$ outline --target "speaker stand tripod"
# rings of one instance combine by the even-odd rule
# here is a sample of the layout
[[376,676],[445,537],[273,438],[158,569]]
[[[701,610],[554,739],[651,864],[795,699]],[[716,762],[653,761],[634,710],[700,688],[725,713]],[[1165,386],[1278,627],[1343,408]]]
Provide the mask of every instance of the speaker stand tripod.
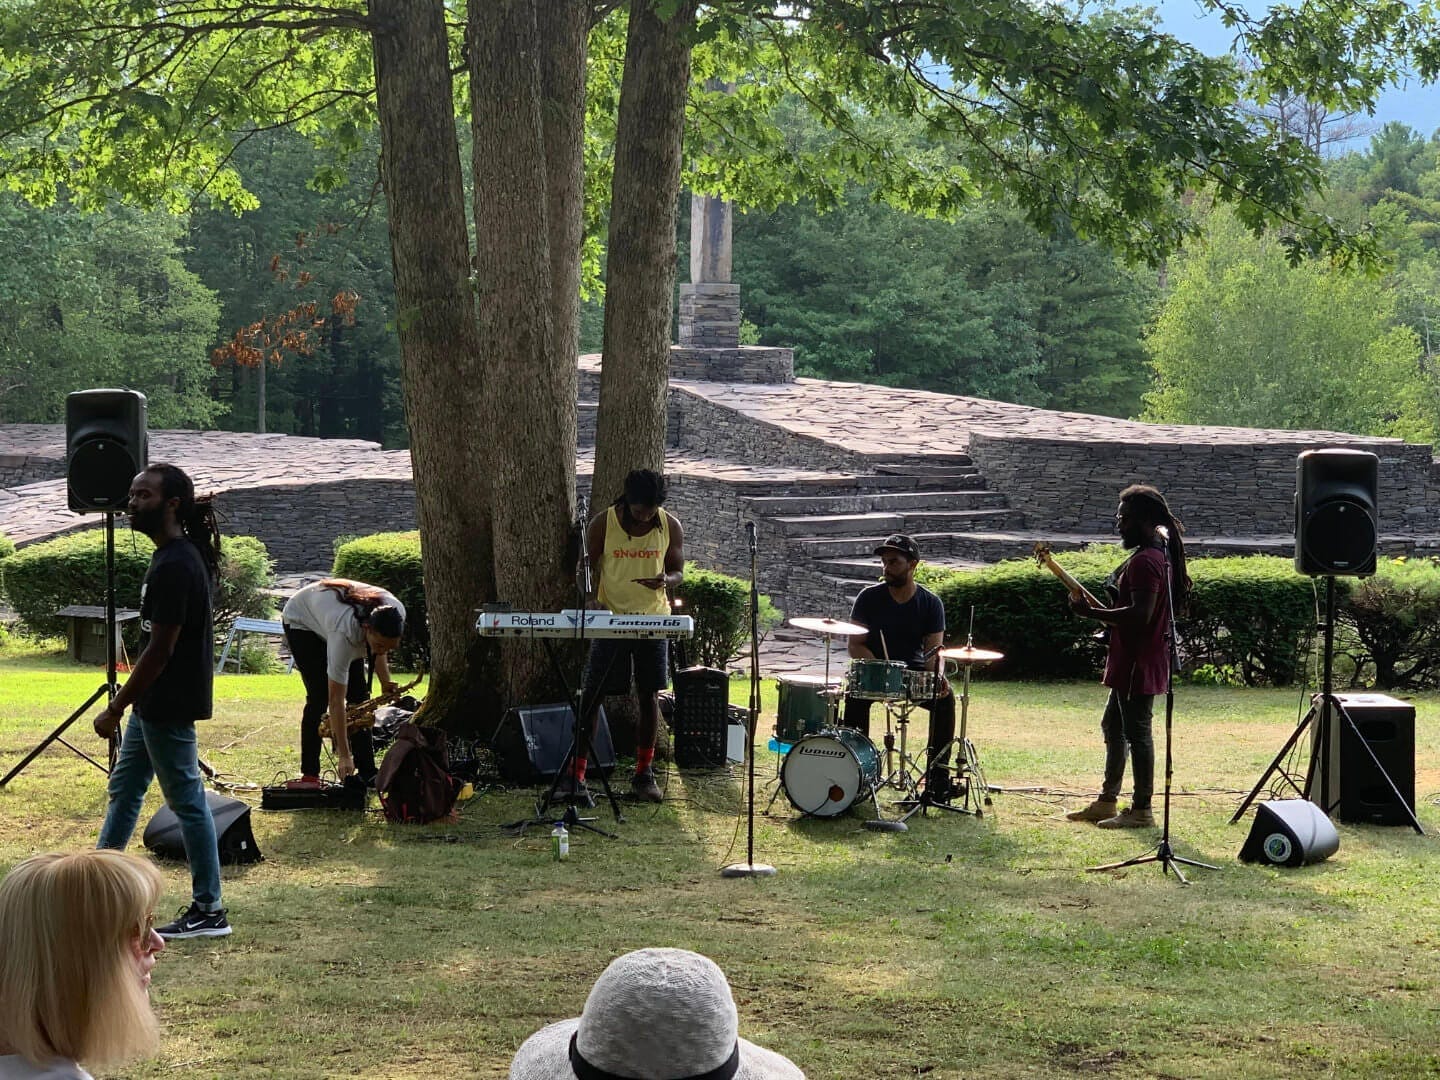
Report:
[[[1303,798],[1315,802],[1328,816],[1335,808],[1337,802],[1322,806],[1312,795],[1318,775],[1319,799],[1330,800],[1333,787],[1330,774],[1331,740],[1337,736],[1338,722],[1346,724],[1357,745],[1363,748],[1375,770],[1388,786],[1396,803],[1404,809],[1411,825],[1418,834],[1424,835],[1424,831],[1413,812],[1338,697],[1333,692],[1333,667],[1335,588],[1335,577],[1327,574],[1323,649],[1322,692],[1313,699],[1310,708],[1230,820],[1231,825],[1237,822],[1276,772]],[[1283,769],[1281,764],[1312,723],[1317,724],[1311,759],[1303,788]]]
[[120,737],[119,731],[110,738],[108,748],[108,767],[65,739],[64,735],[71,725],[91,710],[103,697],[112,701],[118,693],[116,640],[117,626],[115,587],[115,557],[114,512],[105,512],[106,545],[105,629],[107,648],[106,681],[100,686],[65,720],[49,734],[0,780],[0,788],[5,787],[52,743],[56,742],[107,774],[114,765],[118,753]]

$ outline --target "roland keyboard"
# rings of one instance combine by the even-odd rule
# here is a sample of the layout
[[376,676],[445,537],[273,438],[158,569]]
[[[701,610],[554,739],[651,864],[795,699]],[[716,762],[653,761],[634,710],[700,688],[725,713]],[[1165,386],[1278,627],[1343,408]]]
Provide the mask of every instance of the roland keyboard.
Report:
[[481,611],[476,622],[476,630],[482,636],[561,638],[573,639],[630,638],[672,638],[691,637],[694,632],[694,618],[687,615],[614,614],[608,611],[567,609],[557,613],[535,612],[503,612]]

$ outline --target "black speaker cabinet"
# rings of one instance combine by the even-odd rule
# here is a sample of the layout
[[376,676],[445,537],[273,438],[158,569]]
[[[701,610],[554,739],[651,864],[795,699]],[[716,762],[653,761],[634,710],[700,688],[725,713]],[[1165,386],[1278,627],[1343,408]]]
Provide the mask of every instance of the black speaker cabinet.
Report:
[[1302,574],[1332,576],[1361,576],[1375,573],[1378,532],[1378,456],[1365,450],[1321,449],[1302,452],[1297,458],[1295,568]]
[[724,671],[706,667],[691,667],[676,672],[674,676],[674,713],[671,723],[675,763],[680,768],[720,768],[727,764],[729,677]]
[[[1410,826],[1415,802],[1415,710],[1412,705],[1380,693],[1351,693],[1335,695],[1355,725],[1355,731],[1328,707],[1312,727],[1311,789],[1316,802],[1338,820],[1350,823]],[[1328,778],[1320,768],[1319,749],[1321,722],[1327,726],[1330,765]],[[1363,747],[1367,745],[1403,800],[1399,802]]]
[[66,423],[68,506],[74,512],[117,512],[125,509],[132,479],[148,465],[147,402],[145,395],[136,391],[119,389],[95,389],[69,393],[66,400]]
[[[251,807],[245,802],[211,791],[206,791],[206,800],[213,820],[220,862],[225,865],[257,862],[263,858],[254,839],[251,823]],[[165,806],[158,811],[147,825],[143,833],[143,845],[159,857],[187,860],[179,819],[169,807]]]
[[1240,860],[1293,867],[1320,861],[1335,853],[1339,845],[1338,833],[1330,820],[1315,803],[1302,799],[1292,799],[1256,803],[1256,817],[1250,833],[1239,854]]
[[[573,714],[570,705],[564,703],[508,709],[491,742],[503,777],[512,783],[533,785],[548,784],[558,772],[571,745],[573,734]],[[587,759],[587,775],[600,773],[608,777],[615,767],[616,756],[603,705],[598,713],[592,738],[591,754]]]

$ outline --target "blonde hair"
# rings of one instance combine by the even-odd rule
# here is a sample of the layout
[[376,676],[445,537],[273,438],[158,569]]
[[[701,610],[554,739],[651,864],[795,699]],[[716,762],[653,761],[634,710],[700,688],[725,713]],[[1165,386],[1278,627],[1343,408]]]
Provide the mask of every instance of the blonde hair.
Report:
[[136,935],[143,935],[162,890],[162,876],[148,861],[110,849],[37,855],[20,862],[0,883],[0,1042],[37,1065],[56,1058],[92,1064],[108,1064],[135,1058],[153,1050],[158,1040],[158,1026],[136,966]]

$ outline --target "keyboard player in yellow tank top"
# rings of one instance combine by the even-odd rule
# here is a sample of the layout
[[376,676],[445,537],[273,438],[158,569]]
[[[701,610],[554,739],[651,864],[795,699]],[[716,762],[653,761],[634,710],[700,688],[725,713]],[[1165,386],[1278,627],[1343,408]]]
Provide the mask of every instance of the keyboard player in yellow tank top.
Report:
[[[670,614],[667,589],[680,585],[683,575],[683,532],[679,519],[662,508],[667,488],[662,475],[643,468],[627,474],[622,496],[588,523],[586,538],[593,590],[586,605],[620,614]],[[652,769],[659,722],[659,691],[668,686],[668,642],[664,639],[600,639],[592,641],[584,678],[583,706],[591,731],[604,694],[627,694],[633,677],[640,711],[636,734],[636,769],[630,793],[641,801],[660,802],[663,797]],[[591,805],[584,783],[586,761],[577,759],[575,774],[558,789],[561,798]]]

